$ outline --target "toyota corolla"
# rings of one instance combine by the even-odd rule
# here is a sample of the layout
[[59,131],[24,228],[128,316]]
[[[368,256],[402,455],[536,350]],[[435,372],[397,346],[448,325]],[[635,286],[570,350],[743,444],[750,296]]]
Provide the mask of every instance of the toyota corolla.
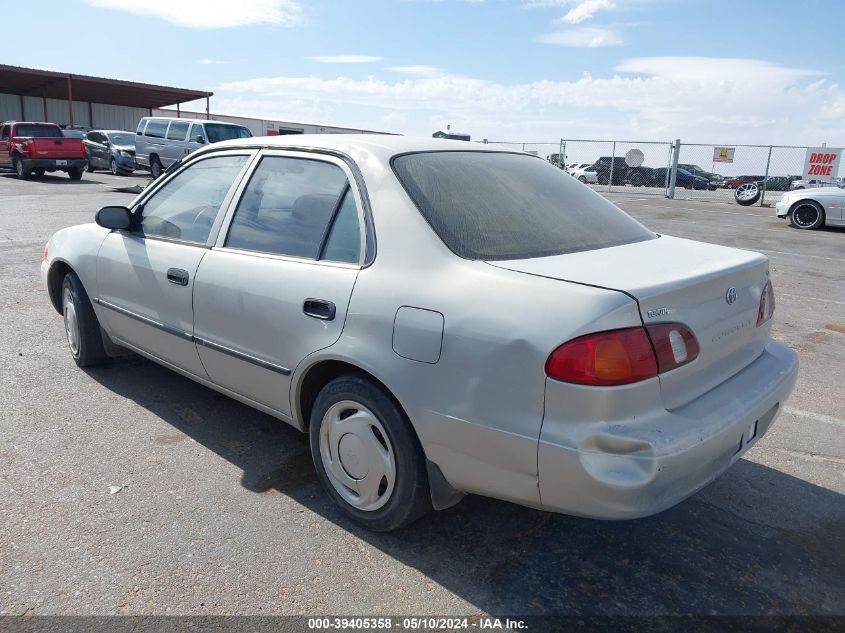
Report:
[[61,314],[71,354],[79,367],[101,364],[126,348],[309,433],[314,465],[327,493],[353,518],[373,530],[397,529],[472,492],[556,512],[608,519],[636,518],[665,510],[702,488],[736,461],[767,432],[794,386],[798,367],[796,353],[770,338],[775,301],[765,255],[655,234],[596,193],[539,158],[461,142],[397,137],[336,135],[247,139],[216,144],[189,156],[126,207],[103,207],[93,223],[60,230],[47,244],[42,272],[52,306]]

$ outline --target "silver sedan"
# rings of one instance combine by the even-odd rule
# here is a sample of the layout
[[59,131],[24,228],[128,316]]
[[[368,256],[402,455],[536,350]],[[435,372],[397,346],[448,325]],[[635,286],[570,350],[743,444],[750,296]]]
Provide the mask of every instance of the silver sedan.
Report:
[[352,517],[373,530],[392,530],[474,493],[579,516],[621,519],[656,514],[690,496],[734,463],[767,432],[794,386],[798,367],[795,353],[769,337],[775,302],[766,257],[760,254],[654,234],[606,200],[542,159],[464,142],[396,137],[335,135],[248,139],[218,144],[195,153],[143,192],[129,207],[104,207],[94,223],[60,230],[47,244],[42,272],[52,306],[62,315],[71,353],[78,366],[95,365],[129,349],[309,433],[314,465],[329,495]]
[[788,218],[791,225],[797,228],[813,230],[826,225],[831,226],[845,226],[845,189],[837,187],[821,187],[809,189],[798,189],[785,193],[776,204],[776,216],[783,218]]

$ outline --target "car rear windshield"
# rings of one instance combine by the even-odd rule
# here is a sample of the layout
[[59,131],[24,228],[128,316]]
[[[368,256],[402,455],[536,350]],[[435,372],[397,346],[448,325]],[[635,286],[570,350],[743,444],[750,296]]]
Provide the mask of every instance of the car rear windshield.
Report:
[[213,143],[241,138],[248,138],[252,137],[251,132],[245,127],[234,125],[225,125],[210,123],[206,123],[205,127],[209,143]]
[[453,151],[416,153],[398,156],[392,162],[394,170],[408,193],[425,218],[448,247],[459,256],[469,259],[486,260],[523,259],[592,250],[653,239],[655,235],[611,203],[571,176],[541,159],[521,154]]
[[16,136],[21,137],[51,138],[62,137],[63,135],[61,129],[57,126],[53,125],[33,124],[25,124],[16,126]]

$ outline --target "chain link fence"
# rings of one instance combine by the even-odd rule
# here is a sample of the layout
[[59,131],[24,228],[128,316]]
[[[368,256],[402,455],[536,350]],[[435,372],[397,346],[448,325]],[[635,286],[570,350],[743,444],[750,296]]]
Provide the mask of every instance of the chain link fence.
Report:
[[790,146],[727,144],[723,145],[673,142],[562,139],[558,142],[489,142],[495,145],[540,156],[598,191],[642,195],[658,195],[682,199],[728,202],[744,200],[741,204],[773,203],[786,190],[823,186],[839,186],[843,184],[845,161],[840,165],[838,173],[826,179],[811,178],[807,181],[802,178],[807,150],[807,146]]

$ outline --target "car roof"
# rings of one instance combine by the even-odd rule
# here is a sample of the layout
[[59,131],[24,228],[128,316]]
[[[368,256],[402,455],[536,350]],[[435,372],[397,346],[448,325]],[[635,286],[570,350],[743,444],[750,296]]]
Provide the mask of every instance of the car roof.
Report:
[[146,116],[141,118],[142,120],[159,121],[183,121],[189,123],[210,123],[242,127],[247,127],[242,124],[224,121],[209,119],[198,119],[182,117],[170,117],[150,116]]
[[325,149],[351,155],[363,152],[386,161],[399,154],[420,152],[445,151],[514,153],[524,154],[510,148],[500,147],[476,142],[434,138],[375,134],[304,134],[255,137],[217,142],[200,151],[205,152],[244,147],[289,148]]

